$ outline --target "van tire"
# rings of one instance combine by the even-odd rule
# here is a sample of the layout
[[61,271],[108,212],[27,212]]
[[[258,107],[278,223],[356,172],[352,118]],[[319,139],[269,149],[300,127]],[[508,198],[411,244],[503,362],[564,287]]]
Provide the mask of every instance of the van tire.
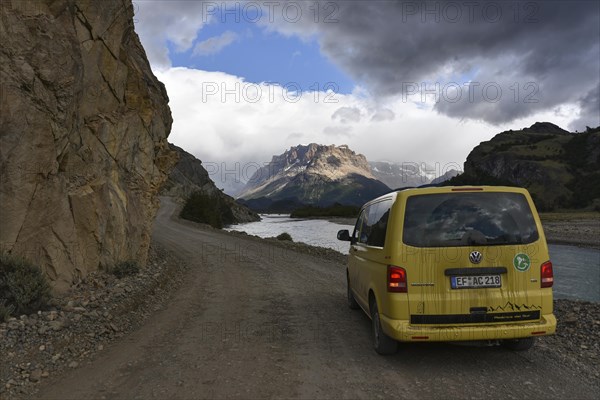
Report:
[[534,337],[527,337],[529,338],[514,339],[508,340],[504,340],[501,342],[502,346],[508,349],[516,351],[523,351],[528,350],[534,345],[535,339]]
[[349,277],[347,272],[347,297],[348,307],[353,310],[359,309],[360,308],[358,303],[357,302],[351,289]]
[[375,300],[373,300],[370,307],[371,311],[372,327],[373,341],[373,345],[376,352],[381,355],[391,355],[396,353],[398,349],[398,342],[384,333],[382,329],[379,315],[377,305]]

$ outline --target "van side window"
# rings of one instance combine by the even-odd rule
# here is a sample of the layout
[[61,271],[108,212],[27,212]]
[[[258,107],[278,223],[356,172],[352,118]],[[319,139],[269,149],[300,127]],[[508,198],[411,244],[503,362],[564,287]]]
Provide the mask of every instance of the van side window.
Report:
[[359,242],[359,237],[363,223],[364,218],[367,210],[363,210],[360,214],[357,220],[352,236],[352,242],[354,243]]
[[370,246],[383,247],[385,242],[388,219],[392,202],[391,198],[386,200],[373,204],[366,208],[363,213],[364,217],[362,223],[362,228],[359,242]]

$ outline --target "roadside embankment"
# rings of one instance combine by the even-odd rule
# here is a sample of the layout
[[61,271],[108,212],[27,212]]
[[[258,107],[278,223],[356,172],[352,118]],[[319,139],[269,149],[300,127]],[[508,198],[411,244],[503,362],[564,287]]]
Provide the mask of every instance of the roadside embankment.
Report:
[[135,275],[117,279],[114,275],[100,271],[93,273],[73,287],[64,297],[53,299],[50,308],[28,316],[24,315],[0,324],[0,398],[28,398],[35,390],[37,384],[50,377],[88,362],[94,354],[102,352],[106,346],[140,327],[153,313],[162,308],[183,281],[186,265],[175,255],[154,242],[150,248],[148,266]]

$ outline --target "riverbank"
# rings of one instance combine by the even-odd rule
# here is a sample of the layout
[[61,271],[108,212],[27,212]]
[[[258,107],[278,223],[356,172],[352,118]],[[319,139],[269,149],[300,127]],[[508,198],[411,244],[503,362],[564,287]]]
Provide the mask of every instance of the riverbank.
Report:
[[556,334],[539,338],[538,343],[531,351],[536,351],[536,347],[554,352],[564,368],[570,368],[579,374],[586,375],[591,379],[596,379],[596,383],[600,382],[600,303],[560,299],[554,301],[554,313],[558,321]]
[[[540,216],[546,237],[548,243],[569,245],[589,248],[600,249],[600,213],[594,212],[560,212],[556,213],[542,213]],[[309,217],[300,219],[326,220],[334,223],[354,226],[356,218],[338,217]]]
[[600,249],[600,213],[596,212],[566,212],[562,213],[542,213],[540,216],[546,237],[548,243],[557,244],[561,244]]

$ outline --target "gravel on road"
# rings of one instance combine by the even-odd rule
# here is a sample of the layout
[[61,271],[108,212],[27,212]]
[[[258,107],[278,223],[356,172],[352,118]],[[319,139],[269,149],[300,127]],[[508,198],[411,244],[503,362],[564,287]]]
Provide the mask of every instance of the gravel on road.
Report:
[[89,275],[72,287],[70,291],[60,298],[53,299],[49,309],[30,315],[23,315],[0,324],[0,397],[8,399],[20,397],[28,399],[42,381],[91,361],[94,355],[103,351],[110,343],[118,340],[139,327],[155,312],[163,307],[173,293],[180,285],[186,271],[186,264],[174,254],[164,249],[160,244],[153,242],[149,252],[148,266],[135,275],[118,279],[112,274],[100,271]]

